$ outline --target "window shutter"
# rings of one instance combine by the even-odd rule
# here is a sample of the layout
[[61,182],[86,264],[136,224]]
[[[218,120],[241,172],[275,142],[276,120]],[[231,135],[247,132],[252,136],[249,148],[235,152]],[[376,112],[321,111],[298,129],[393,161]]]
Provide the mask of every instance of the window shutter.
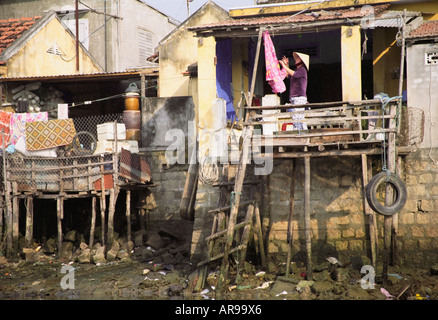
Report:
[[146,59],[152,55],[153,55],[154,51],[153,40],[153,33],[145,29],[140,28],[138,29],[139,39],[139,65],[146,65],[147,63]]

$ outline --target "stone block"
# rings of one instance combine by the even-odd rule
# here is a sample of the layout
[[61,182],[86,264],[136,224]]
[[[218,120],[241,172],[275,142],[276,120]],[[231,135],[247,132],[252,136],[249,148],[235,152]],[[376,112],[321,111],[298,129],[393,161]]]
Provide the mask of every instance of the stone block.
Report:
[[79,256],[78,257],[78,262],[81,263],[90,263],[91,261],[91,249],[87,248],[83,250],[82,250]]
[[105,263],[107,262],[105,256],[105,248],[102,246],[101,246],[96,249],[96,252],[93,257],[93,262],[96,264],[101,263]]

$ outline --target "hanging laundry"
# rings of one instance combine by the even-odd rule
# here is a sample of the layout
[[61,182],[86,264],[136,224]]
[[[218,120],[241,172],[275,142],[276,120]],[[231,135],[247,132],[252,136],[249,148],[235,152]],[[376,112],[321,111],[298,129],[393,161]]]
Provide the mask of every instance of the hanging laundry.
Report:
[[265,53],[266,71],[266,80],[270,85],[274,93],[281,93],[285,91],[286,87],[283,80],[286,78],[287,74],[286,70],[282,69],[280,71],[280,66],[278,61],[273,43],[268,31],[264,31],[263,36]]
[[20,137],[25,135],[25,126],[26,122],[43,121],[48,121],[48,112],[40,112],[38,113],[13,113],[10,118],[10,144],[15,145]]
[[0,110],[0,148],[2,148],[3,144],[3,134],[1,134],[1,131],[4,131],[4,142],[5,146],[8,146],[10,138],[10,119],[13,113]]

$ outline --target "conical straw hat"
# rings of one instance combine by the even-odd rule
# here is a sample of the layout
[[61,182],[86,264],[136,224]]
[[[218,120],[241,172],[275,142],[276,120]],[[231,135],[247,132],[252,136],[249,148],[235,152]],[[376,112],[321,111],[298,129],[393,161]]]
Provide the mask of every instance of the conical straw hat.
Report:
[[307,69],[308,71],[309,69],[309,55],[297,52],[292,53],[295,55],[296,54],[303,62]]

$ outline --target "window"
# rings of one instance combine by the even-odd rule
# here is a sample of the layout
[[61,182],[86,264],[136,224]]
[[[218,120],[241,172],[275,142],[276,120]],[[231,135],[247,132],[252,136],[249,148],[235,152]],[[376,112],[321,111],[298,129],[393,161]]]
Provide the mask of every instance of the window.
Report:
[[145,29],[139,27],[138,31],[139,39],[138,37],[139,53],[139,66],[146,65],[147,63],[146,59],[152,55],[154,54],[153,37],[153,33]]

